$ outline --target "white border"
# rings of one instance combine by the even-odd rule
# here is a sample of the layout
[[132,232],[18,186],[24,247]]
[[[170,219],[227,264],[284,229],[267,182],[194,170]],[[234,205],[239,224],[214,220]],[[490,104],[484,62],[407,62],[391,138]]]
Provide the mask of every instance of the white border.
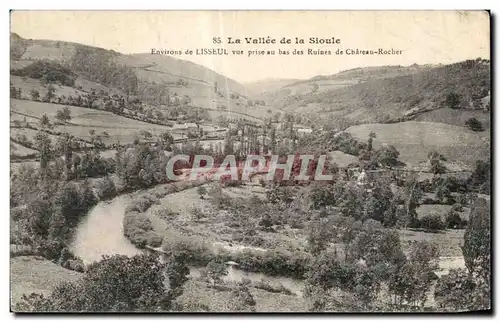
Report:
[[[97,0],[89,0],[76,2],[47,0],[41,1],[7,1],[2,3],[2,13],[1,18],[3,48],[2,52],[2,59],[4,63],[0,65],[2,78],[1,92],[3,105],[0,111],[3,115],[0,119],[4,124],[0,128],[4,134],[0,135],[1,149],[4,156],[0,159],[2,172],[0,197],[3,210],[2,214],[4,223],[0,227],[2,231],[1,235],[4,240],[1,248],[3,262],[1,266],[2,276],[2,290],[1,303],[2,321],[14,319],[14,315],[10,313],[9,295],[9,255],[7,246],[9,237],[9,163],[7,156],[9,145],[9,75],[9,52],[9,20],[8,9],[36,9],[40,10],[59,9],[126,9],[153,10],[168,9],[177,10],[182,9],[193,10],[197,9],[220,10],[234,9],[238,10],[253,9],[270,10],[274,9],[295,10],[319,9],[324,10],[353,10],[374,9],[378,10],[413,9],[451,10],[462,9],[491,9],[493,13],[498,15],[500,11],[499,6],[500,1],[477,0],[473,1],[456,0],[452,1],[421,0],[417,2],[380,0],[376,1],[363,1],[355,0],[336,2],[333,9],[333,2],[317,0],[297,1],[290,0],[281,2],[266,0],[238,1],[195,1],[183,0],[174,4],[163,1],[152,1],[148,0],[134,1],[117,1],[112,4]],[[174,316],[170,317],[160,316],[148,316],[148,318],[163,319],[167,318],[171,320],[207,318],[202,316]],[[441,321],[451,319],[449,316],[425,316],[426,319]],[[291,318],[306,319],[306,316],[273,316],[272,319],[287,319]],[[394,319],[417,320],[417,317],[395,315]],[[210,319],[239,318],[234,316],[218,317],[210,316]],[[261,320],[270,320],[271,316],[256,316]],[[139,317],[127,316],[133,320],[144,320],[145,317]],[[497,135],[495,135],[495,148],[499,148]],[[80,316],[71,316],[75,320],[85,320]],[[321,316],[325,318],[344,318],[340,316]],[[498,79],[495,83],[495,93],[498,93]],[[498,196],[500,192],[496,191],[494,200],[500,200]],[[56,317],[46,317],[45,320],[56,320]],[[495,232],[497,231],[499,221],[496,219]],[[497,55],[495,51],[495,56],[490,58],[496,62]],[[358,316],[345,316],[345,318],[359,318]],[[498,157],[493,167],[497,168]],[[118,320],[116,316],[108,319]],[[498,124],[497,116],[494,123]],[[25,320],[35,319],[24,317]]]

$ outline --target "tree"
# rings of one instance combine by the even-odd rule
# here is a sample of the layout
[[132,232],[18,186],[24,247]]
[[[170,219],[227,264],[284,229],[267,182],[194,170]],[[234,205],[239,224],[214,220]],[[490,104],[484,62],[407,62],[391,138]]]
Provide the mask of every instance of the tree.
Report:
[[40,94],[37,90],[33,89],[30,92],[30,93],[32,100],[36,101],[40,98]]
[[446,96],[444,104],[448,107],[454,109],[458,109],[460,108],[461,98],[459,94],[452,92]]
[[478,120],[476,118],[472,117],[473,118],[469,118],[465,123],[472,131],[479,132],[484,131],[484,129],[482,123]]
[[170,258],[167,263],[160,263],[155,255],[138,255],[131,257],[120,255],[115,255],[110,257],[106,256],[99,262],[94,263],[89,266],[85,275],[79,280],[75,282],[64,282],[58,285],[45,301],[32,301],[29,307],[32,311],[67,312],[165,312],[173,309],[174,301],[182,292],[182,286],[187,279],[186,276],[189,272],[186,266],[175,258]]
[[[433,278],[433,272],[437,269],[438,265],[439,252],[437,246],[425,241],[416,241],[411,247],[406,261],[397,266],[397,270],[390,275],[389,286],[390,292],[396,296],[395,302],[401,305],[405,302],[410,305],[423,307],[427,298],[427,294],[431,286]],[[399,295],[399,301],[396,300]]]
[[328,222],[325,220],[320,219],[310,223],[308,228],[307,239],[308,250],[315,256],[319,255],[323,251],[327,248],[331,238],[332,238],[332,228],[328,226]]
[[490,309],[491,305],[490,291],[491,287],[491,248],[490,243],[491,239],[490,212],[490,203],[488,198],[482,197],[478,197],[475,201],[471,212],[468,226],[464,235],[464,243],[462,250],[467,270],[451,270],[449,274],[444,276],[438,281],[435,291],[435,298],[440,307],[445,310],[483,310]]
[[106,147],[103,141],[101,136],[99,135],[96,136],[93,136],[91,139],[91,143],[93,144],[95,149],[98,150]]
[[234,143],[230,135],[227,135],[227,136],[224,142],[224,149],[223,153],[226,155],[233,155],[234,153]]
[[203,196],[207,194],[207,191],[205,187],[203,186],[199,186],[197,190],[197,191],[201,198],[203,198]]
[[43,127],[47,127],[51,124],[50,123],[48,116],[45,114],[44,113],[40,119],[40,125]]
[[47,134],[42,132],[38,132],[35,137],[34,140],[35,144],[37,147],[40,153],[40,170],[44,173],[47,169],[49,162],[53,157],[53,152],[51,144],[51,141]]
[[281,117],[281,113],[280,112],[276,112],[273,116],[273,122],[280,122]]
[[228,307],[229,311],[234,312],[255,312],[255,307],[256,303],[254,298],[250,292],[247,286],[240,283],[231,293],[231,298]]
[[441,220],[441,218],[439,214],[430,214],[422,217],[419,221],[422,228],[430,232],[437,232],[446,228],[446,227],[445,223]]
[[43,200],[34,200],[27,205],[26,212],[29,222],[29,226],[32,234],[36,236],[41,236],[42,238],[46,238],[49,230],[50,218],[52,214],[52,208],[50,202]]
[[51,84],[49,84],[47,88],[47,92],[43,100],[45,102],[50,102],[51,100],[55,95],[55,89],[53,85]]
[[98,199],[100,200],[104,200],[109,199],[116,196],[117,192],[116,187],[112,179],[108,176],[107,176],[102,179],[103,180],[97,182],[95,190],[96,190]]
[[[406,224],[411,225],[413,221],[415,221],[417,214],[416,209],[420,200],[424,195],[424,194],[415,175],[408,177],[405,183],[404,190],[404,212],[406,219]],[[407,227],[406,225],[402,228],[406,229]]]
[[377,165],[391,167],[397,166],[401,162],[398,160],[399,154],[399,153],[395,147],[391,145],[386,145],[388,146],[383,146],[375,152],[371,162],[372,164]]
[[475,202],[470,214],[468,225],[464,235],[464,243],[462,250],[466,266],[471,274],[475,274],[486,280],[489,280],[490,270],[490,258],[491,254],[490,247],[491,238],[490,213],[490,204],[486,197],[478,197]]
[[270,148],[272,153],[275,153],[276,151],[276,146],[277,142],[276,141],[276,131],[275,127],[273,127],[271,128],[270,137]]
[[430,163],[430,171],[435,175],[446,173],[446,167],[442,164],[440,160],[436,159],[432,159]]
[[436,199],[441,202],[445,202],[446,201],[450,198],[452,197],[450,189],[446,181],[444,180],[436,186]]
[[20,94],[18,97],[18,91],[16,87],[11,85],[10,88],[10,97],[13,98],[20,98]]
[[475,165],[475,168],[468,181],[468,185],[472,190],[477,192],[486,194],[490,194],[491,186],[491,161],[489,160],[486,161],[478,160]]
[[376,138],[376,134],[374,132],[370,132],[369,134],[368,145],[368,151],[371,151],[372,149],[373,139]]
[[193,222],[198,222],[204,217],[204,213],[197,207],[194,204],[191,213]]
[[306,284],[312,287],[317,287],[324,291],[331,289],[348,291],[352,290],[353,282],[356,275],[356,270],[353,264],[339,262],[338,256],[335,251],[329,250],[325,250],[313,259],[309,265],[305,275],[306,279]]
[[152,138],[152,134],[149,132],[145,130],[141,130],[140,133],[144,138],[146,140]]
[[73,154],[73,150],[77,148],[77,144],[73,136],[72,136],[67,133],[59,137],[56,143],[55,149],[60,155],[64,155],[65,167],[65,172],[66,180],[70,180],[72,177],[72,165],[73,157],[72,159]]
[[170,149],[172,144],[174,143],[174,139],[170,132],[163,132],[160,136],[160,138],[162,142],[165,146],[165,148]]
[[211,281],[213,286],[220,283],[221,282],[223,277],[227,275],[228,273],[225,263],[212,260],[212,261],[208,263],[206,267],[204,269],[203,274]]
[[476,283],[471,275],[464,269],[452,269],[448,274],[441,277],[437,283],[435,288],[434,295],[435,300],[439,308],[448,311],[477,310],[481,308],[475,307],[473,298],[476,291]]
[[65,123],[71,120],[71,112],[67,106],[66,106],[62,109],[57,111],[56,116],[57,119],[62,122]]

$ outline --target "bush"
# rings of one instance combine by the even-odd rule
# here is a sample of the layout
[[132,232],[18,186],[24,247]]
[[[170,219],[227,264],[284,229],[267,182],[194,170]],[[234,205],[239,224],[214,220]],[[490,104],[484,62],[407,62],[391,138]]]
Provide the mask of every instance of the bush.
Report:
[[23,68],[11,71],[11,75],[22,76],[26,76],[31,78],[38,79],[42,81],[47,83],[52,82],[57,82],[67,86],[73,86],[76,78],[76,76],[72,71],[56,62],[39,60]]
[[35,253],[39,254],[47,259],[52,260],[58,260],[60,256],[61,252],[64,247],[64,245],[62,242],[54,240],[47,240],[41,242],[36,249]]
[[199,208],[195,206],[192,210],[191,213],[191,217],[194,222],[198,222],[199,221],[205,217],[205,214]]
[[467,225],[467,221],[462,219],[460,215],[456,212],[452,210],[447,214],[445,222],[447,228],[452,229],[462,229],[466,227]]
[[130,242],[139,248],[143,248],[151,242],[154,242],[154,239],[150,239],[153,228],[151,223],[149,219],[142,214],[134,211],[129,211],[125,213],[123,221],[124,236],[130,240]]
[[201,240],[184,237],[179,237],[177,238],[171,238],[165,241],[163,248],[165,251],[172,254],[176,257],[181,258],[190,264],[197,266],[205,266],[217,257],[222,261],[228,261],[230,256],[221,251],[217,255],[212,251],[210,247]]
[[436,232],[445,229],[446,227],[442,220],[440,216],[436,214],[430,214],[423,217],[419,220],[420,222],[420,227],[424,229],[432,232]]
[[109,177],[105,177],[103,180],[99,180],[96,185],[96,193],[100,201],[101,200],[107,200],[112,198],[116,196],[117,195],[117,191],[116,187],[114,183]]
[[125,212],[137,212],[141,213],[144,212],[152,206],[157,200],[157,198],[153,196],[147,195],[142,195],[137,199],[132,202],[126,207]]
[[444,104],[448,107],[452,109],[459,109],[461,108],[460,103],[461,105],[461,98],[459,94],[452,92],[446,96]]
[[26,245],[10,245],[10,257],[23,256],[30,256],[37,255],[36,251],[33,248],[33,247]]
[[61,266],[67,269],[79,272],[85,272],[85,266],[81,260],[70,259],[70,260],[65,261]]
[[260,281],[253,283],[252,287],[274,293],[281,293],[289,295],[290,295],[294,294],[282,284],[278,282],[279,283],[273,283],[270,281],[263,279],[260,280]]
[[451,209],[453,211],[459,212],[463,212],[464,210],[462,204],[458,203],[457,203],[453,204],[453,205]]
[[484,129],[482,123],[478,120],[476,118],[472,117],[473,118],[469,118],[465,123],[472,131],[479,132],[484,131]]
[[146,244],[152,247],[159,247],[161,246],[163,242],[163,238],[155,232],[149,230],[147,239]]
[[203,186],[199,186],[197,190],[198,194],[202,197],[207,194],[207,191],[205,187]]

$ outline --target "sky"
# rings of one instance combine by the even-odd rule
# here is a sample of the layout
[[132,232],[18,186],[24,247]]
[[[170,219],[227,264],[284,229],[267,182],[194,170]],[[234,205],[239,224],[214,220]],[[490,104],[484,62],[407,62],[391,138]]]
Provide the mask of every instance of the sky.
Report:
[[[425,64],[446,64],[479,57],[490,59],[490,25],[488,12],[480,11],[274,11],[12,11],[11,16],[11,30],[26,39],[48,39],[75,42],[117,51],[125,54],[136,53],[150,53],[152,48],[182,51],[181,55],[172,56],[206,66],[220,73],[243,83],[275,78],[307,79],[319,75],[330,75],[346,69],[369,66]],[[225,48],[231,55],[225,56],[185,55],[185,50],[198,48]],[[346,55],[346,50],[365,49],[401,50],[401,55]],[[277,40],[276,44],[245,44],[245,37],[269,37]],[[340,39],[340,44],[307,44],[309,37]],[[248,50],[275,50],[275,55],[258,55],[247,57]],[[305,39],[306,44],[279,44],[283,37],[290,38],[294,41],[296,37]],[[307,55],[307,49],[331,51],[333,55]],[[227,44],[228,37],[241,39],[243,44]],[[246,52],[243,56],[232,55],[232,49]],[[303,50],[305,55],[292,55],[293,49]],[[221,37],[222,44],[213,44],[213,37]],[[289,51],[289,55],[278,55],[279,50]],[[334,55],[337,49],[345,51],[343,55]]]

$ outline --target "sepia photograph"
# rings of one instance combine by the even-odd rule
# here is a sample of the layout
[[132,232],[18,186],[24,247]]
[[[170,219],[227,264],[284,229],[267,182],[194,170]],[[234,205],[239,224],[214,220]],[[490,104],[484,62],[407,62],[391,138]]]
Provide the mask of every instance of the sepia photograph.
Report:
[[14,313],[404,313],[492,313],[491,242],[492,113],[491,14],[486,10],[382,11],[263,11],[242,10],[142,11],[12,10],[10,14],[10,274],[10,311]]

